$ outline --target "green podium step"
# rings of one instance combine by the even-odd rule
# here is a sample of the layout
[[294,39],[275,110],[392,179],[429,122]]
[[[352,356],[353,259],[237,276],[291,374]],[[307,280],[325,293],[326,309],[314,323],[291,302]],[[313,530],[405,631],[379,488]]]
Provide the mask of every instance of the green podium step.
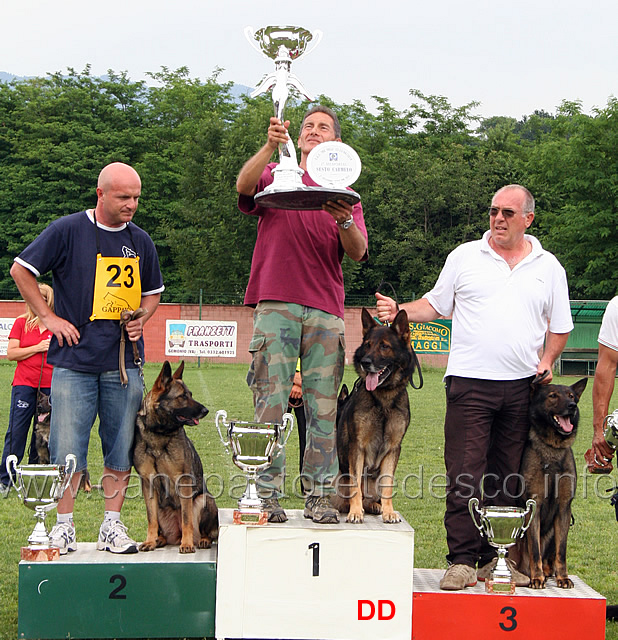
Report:
[[216,586],[216,549],[197,550],[195,554],[180,554],[177,547],[167,547],[147,553],[121,555],[97,551],[94,543],[80,543],[77,551],[50,562],[19,562],[18,637],[22,639],[214,637],[214,625]]

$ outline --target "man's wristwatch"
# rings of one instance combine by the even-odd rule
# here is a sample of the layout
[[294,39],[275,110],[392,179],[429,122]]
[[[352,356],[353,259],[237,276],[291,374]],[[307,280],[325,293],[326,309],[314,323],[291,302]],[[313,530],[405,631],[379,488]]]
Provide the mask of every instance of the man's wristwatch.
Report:
[[352,216],[349,217],[351,218],[349,218],[343,222],[339,223],[337,223],[338,226],[343,229],[347,229],[353,224],[354,220]]

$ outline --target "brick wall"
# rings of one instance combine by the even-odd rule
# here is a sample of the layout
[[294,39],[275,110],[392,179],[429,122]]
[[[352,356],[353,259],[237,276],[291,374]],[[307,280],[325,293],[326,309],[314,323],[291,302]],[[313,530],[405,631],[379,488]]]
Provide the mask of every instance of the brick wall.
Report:
[[[253,309],[243,306],[221,305],[202,305],[201,318],[199,305],[160,304],[155,313],[147,323],[144,331],[145,345],[145,357],[148,362],[162,362],[167,359],[173,362],[180,361],[179,357],[165,355],[166,320],[214,320],[221,321],[232,320],[238,323],[237,358],[208,358],[209,362],[229,362],[250,363],[248,349],[252,333],[252,319]],[[351,364],[354,352],[362,340],[361,308],[351,307],[345,309],[346,364]],[[25,311],[24,302],[0,301],[0,317],[16,317]],[[439,367],[446,366],[446,355],[420,355],[421,364]],[[198,360],[194,357],[184,359],[190,361]]]

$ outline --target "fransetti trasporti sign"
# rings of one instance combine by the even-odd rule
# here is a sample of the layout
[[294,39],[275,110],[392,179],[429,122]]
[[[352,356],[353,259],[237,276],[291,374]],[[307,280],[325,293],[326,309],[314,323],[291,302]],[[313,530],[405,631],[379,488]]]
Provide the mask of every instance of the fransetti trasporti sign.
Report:
[[165,354],[171,356],[225,357],[236,357],[237,333],[237,323],[233,321],[168,320],[166,320]]

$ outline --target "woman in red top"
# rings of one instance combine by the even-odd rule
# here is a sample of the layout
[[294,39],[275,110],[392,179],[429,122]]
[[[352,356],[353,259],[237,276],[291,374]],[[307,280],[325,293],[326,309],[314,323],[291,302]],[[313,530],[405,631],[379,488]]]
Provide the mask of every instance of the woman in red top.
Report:
[[[30,425],[36,410],[38,389],[49,395],[53,367],[47,363],[46,357],[52,335],[26,303],[26,313],[17,318],[9,334],[7,354],[8,359],[18,361],[13,380],[9,424],[6,434],[0,469],[0,493],[7,495],[9,488],[9,477],[6,468],[6,458],[14,453],[20,462],[23,457]],[[48,305],[53,311],[54,305],[52,288],[45,284],[39,284],[39,288]]]

